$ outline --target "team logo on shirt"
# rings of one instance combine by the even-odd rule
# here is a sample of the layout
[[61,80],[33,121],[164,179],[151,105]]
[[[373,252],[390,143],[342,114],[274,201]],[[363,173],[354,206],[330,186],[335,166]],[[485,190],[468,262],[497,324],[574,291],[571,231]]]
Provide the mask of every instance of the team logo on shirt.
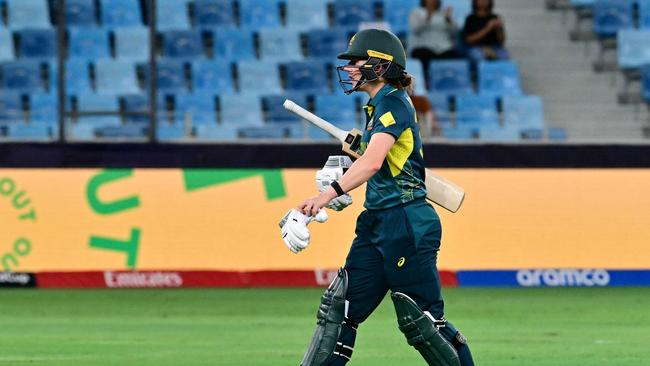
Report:
[[373,127],[374,123],[374,118],[370,120],[368,124],[366,129],[367,131],[371,131]]
[[406,261],[407,260],[403,257],[400,257],[397,263],[397,267],[401,268],[402,267],[403,267]]

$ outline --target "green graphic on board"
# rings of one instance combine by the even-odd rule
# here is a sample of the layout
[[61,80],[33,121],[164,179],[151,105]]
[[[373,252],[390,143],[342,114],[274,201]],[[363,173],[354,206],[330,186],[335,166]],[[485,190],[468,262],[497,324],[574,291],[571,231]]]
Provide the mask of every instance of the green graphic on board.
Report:
[[242,179],[260,176],[262,177],[267,199],[273,200],[285,197],[286,195],[281,169],[189,169],[185,169],[183,172],[186,192],[190,192],[195,190],[227,183]]
[[[0,177],[0,198],[8,202],[14,211],[15,217],[19,222],[25,221],[34,224],[37,220],[36,210],[29,195],[12,177],[6,176]],[[32,243],[30,239],[21,235],[13,243],[10,249],[3,253],[0,253],[0,271],[9,272],[15,271],[20,269],[21,262],[32,252]],[[10,227],[3,217],[4,231]]]
[[98,214],[105,215],[109,215],[136,208],[140,205],[139,197],[136,195],[109,202],[105,202],[99,199],[98,192],[100,187],[114,181],[132,177],[133,169],[111,169],[109,170],[105,170],[91,178],[87,186],[87,197],[88,203],[93,211]]
[[[102,201],[99,197],[99,190],[104,186],[111,184],[117,184],[119,180],[132,179],[133,169],[106,169],[93,176],[88,182],[86,189],[86,194],[87,202],[92,211],[99,215],[117,215],[129,210],[140,207],[140,199],[137,194],[118,199],[111,201]],[[125,256],[125,266],[130,269],[135,269],[137,264],[138,252],[140,244],[141,230],[139,227],[132,227],[129,239],[123,240],[104,236],[94,235],[90,236],[88,244],[90,248],[112,252],[122,252]]]

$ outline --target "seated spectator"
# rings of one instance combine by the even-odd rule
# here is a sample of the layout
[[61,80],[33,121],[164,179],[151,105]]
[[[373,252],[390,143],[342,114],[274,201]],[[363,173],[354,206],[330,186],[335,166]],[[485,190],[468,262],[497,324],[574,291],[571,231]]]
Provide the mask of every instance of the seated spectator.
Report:
[[417,118],[420,126],[420,133],[422,138],[437,136],[441,136],[441,128],[438,122],[435,111],[427,97],[423,95],[416,96],[411,94],[410,97],[411,99],[417,114]]
[[503,21],[498,15],[492,12],[494,4],[494,0],[472,0],[472,13],[466,18],[462,34],[462,38],[468,48],[467,52],[470,59],[475,62],[482,60],[497,60],[509,58],[508,51],[504,48],[505,38],[505,29]]
[[422,64],[425,78],[428,82],[428,70],[430,61],[434,59],[441,59],[458,58],[460,56],[454,46],[454,40],[458,32],[458,28],[454,22],[452,16],[452,9],[448,6],[443,12],[441,9],[441,0],[421,0],[420,7],[414,9],[411,13],[409,19],[409,25],[410,31],[408,44],[409,46],[409,53],[412,57],[420,60]]

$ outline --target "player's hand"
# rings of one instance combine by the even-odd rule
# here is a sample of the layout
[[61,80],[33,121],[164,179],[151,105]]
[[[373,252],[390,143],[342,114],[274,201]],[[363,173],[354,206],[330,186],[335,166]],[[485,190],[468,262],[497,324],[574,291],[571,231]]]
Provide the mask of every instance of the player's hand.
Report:
[[317,215],[313,217],[307,216],[294,208],[287,213],[279,223],[281,230],[282,239],[289,250],[295,254],[296,254],[305,249],[309,245],[310,239],[310,233],[307,227],[310,221],[316,221],[321,223],[326,221],[329,218],[324,210],[319,211]]
[[[329,188],[333,181],[338,181],[352,164],[352,162],[350,158],[346,156],[330,156],[322,169],[317,171],[316,176],[316,185],[319,192],[322,192]],[[353,203],[352,197],[348,194],[343,195],[333,199],[324,206],[336,211],[340,211]]]
[[332,188],[329,188],[317,195],[307,199],[298,205],[297,209],[307,216],[316,216],[319,210],[329,203],[332,199],[336,198],[336,194]]

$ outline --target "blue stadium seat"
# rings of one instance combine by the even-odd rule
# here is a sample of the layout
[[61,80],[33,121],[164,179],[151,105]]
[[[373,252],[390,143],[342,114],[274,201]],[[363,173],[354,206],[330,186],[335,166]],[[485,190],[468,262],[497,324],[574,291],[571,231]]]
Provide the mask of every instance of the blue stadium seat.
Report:
[[79,26],[88,27],[97,25],[95,2],[86,0],[65,0],[65,18],[67,26]]
[[19,49],[19,54],[21,58],[30,58],[51,59],[56,57],[58,47],[57,46],[56,35],[54,29],[32,30],[28,30],[18,31]]
[[24,121],[22,101],[22,97],[19,93],[1,90],[0,93],[0,123],[5,123],[22,122]]
[[[181,61],[169,59],[159,59],[156,66],[157,78],[157,86],[160,91],[178,91],[187,90],[187,83],[185,79],[185,64]],[[144,85],[147,86],[149,82],[149,64],[143,64],[141,65],[144,77]]]
[[518,126],[506,126],[502,127],[496,126],[481,126],[478,133],[479,139],[483,141],[506,142],[518,142],[521,138],[521,132]]
[[157,136],[158,140],[163,141],[171,141],[178,140],[182,139],[186,137],[186,130],[183,125],[175,124],[161,123],[156,126],[157,130]]
[[53,135],[53,130],[52,126],[45,124],[12,124],[8,126],[8,138],[12,139],[30,141],[39,141],[48,140],[52,139]]
[[279,11],[279,0],[239,0],[240,8],[240,26],[246,28],[256,30],[263,28],[276,28],[281,26]]
[[183,30],[190,28],[188,13],[188,0],[156,0],[156,20],[158,30],[172,30],[170,29]]
[[325,63],[317,61],[297,61],[283,64],[286,70],[287,90],[318,94],[318,93],[329,92],[328,75],[329,71]]
[[418,0],[384,0],[384,20],[387,21],[390,26],[393,33],[398,33],[402,31],[406,31],[410,28],[408,24],[411,11],[415,8],[419,7],[420,1]]
[[478,81],[479,93],[489,95],[518,95],[522,94],[519,75],[518,67],[514,62],[508,61],[481,61],[478,66]]
[[149,45],[149,30],[144,27],[121,27],[114,30],[115,40],[115,47],[116,57],[121,60],[144,61],[149,59],[149,47],[143,46],[144,45]]
[[7,0],[7,22],[10,27],[15,30],[26,29],[48,29],[52,27],[50,20],[47,0]]
[[223,60],[197,60],[192,63],[192,80],[193,90],[198,91],[209,91],[217,93],[230,93],[234,92],[234,86],[231,74],[231,63]]
[[544,137],[544,129],[540,128],[523,128],[519,131],[521,131],[521,138],[524,140],[541,141]]
[[257,126],[263,124],[263,120],[261,102],[259,95],[255,94],[245,94],[222,94],[218,96],[220,111],[220,120],[222,125],[251,126],[249,125]]
[[240,128],[238,132],[241,138],[254,139],[283,139],[289,137],[290,133],[286,127],[270,126],[259,126],[257,127],[250,127]]
[[547,135],[548,135],[548,139],[552,141],[566,141],[568,136],[567,137],[567,132],[565,128],[557,127],[550,127],[552,128],[548,128]]
[[[149,115],[129,115],[129,113],[145,113],[149,112],[149,100],[148,95],[140,94],[121,95],[121,101],[124,113],[124,123],[140,124],[149,123]],[[158,122],[165,122],[167,119],[167,114],[165,106],[165,98],[162,96],[157,96],[157,116]]]
[[[315,100],[314,113],[325,120],[346,131],[355,128],[359,128],[357,115],[359,110],[357,98],[353,95],[347,95],[338,93],[334,94],[315,95]],[[308,134],[310,138],[322,140],[332,138],[329,134],[317,127],[310,124]]]
[[452,12],[452,17],[454,22],[459,28],[463,27],[467,16],[472,12],[472,6],[471,8],[472,0],[442,0],[442,8],[451,7],[453,11]]
[[195,30],[169,30],[171,31],[162,32],[163,46],[163,55],[167,57],[178,58],[199,58],[204,56],[202,36],[200,32]]
[[253,36],[252,31],[243,29],[219,29],[214,32],[215,46],[215,57],[232,61],[251,60],[255,58],[255,54],[253,42]]
[[496,97],[483,95],[461,95],[456,97],[456,120],[458,125],[475,126],[498,126],[498,117],[496,107]]
[[305,94],[297,93],[286,93],[281,95],[266,95],[262,96],[262,102],[263,108],[266,113],[264,118],[267,122],[283,124],[290,123],[298,123],[302,121],[300,117],[293,113],[286,110],[283,106],[283,104],[286,99],[290,99],[299,105],[304,107],[307,106],[307,98]]
[[475,139],[478,135],[478,129],[473,126],[460,126],[450,127],[452,126],[444,127],[443,125],[442,131],[442,135],[445,139],[458,140],[464,140]]
[[313,0],[309,1],[301,0],[286,0],[286,11],[287,27],[296,30],[303,30],[320,28],[324,28],[328,27],[327,10],[326,6],[327,2],[323,0]]
[[194,17],[198,26],[201,27],[211,28],[218,27],[233,27],[237,26],[233,8],[234,0],[194,0]]
[[119,114],[119,106],[117,97],[113,95],[87,94],[80,94],[76,97],[77,103],[77,111],[82,112],[99,112],[108,113],[113,112],[113,114],[86,116],[79,116],[77,123],[93,124],[95,126],[117,126],[121,125],[121,118]]
[[0,28],[0,62],[9,60],[13,60],[15,56],[14,53],[14,44],[12,34],[7,30]]
[[2,76],[2,88],[17,91],[24,91],[28,92],[35,91],[44,91],[44,84],[41,75],[41,63],[33,60],[22,60],[20,61],[13,61],[0,64],[0,68]]
[[95,134],[98,138],[118,140],[143,140],[147,138],[148,126],[144,124],[132,124],[128,125],[99,127],[95,128]]
[[263,93],[268,94],[280,93],[282,90],[280,85],[279,68],[278,64],[274,62],[260,61],[244,61],[237,64],[240,92],[263,94]]
[[[89,61],[81,59],[69,59],[65,61],[66,74],[65,72],[65,92],[68,96],[94,92],[90,78],[89,67]],[[58,87],[58,61],[52,61],[48,63],[49,70],[49,88],[50,92],[55,94]]]
[[642,96],[643,100],[647,103],[650,103],[650,65],[646,65],[641,68],[641,72]]
[[375,21],[374,0],[334,0],[334,24],[339,26],[354,27],[358,27],[361,22],[371,22]]
[[527,95],[529,96],[504,96],[502,100],[504,120],[505,126],[510,125],[522,127],[537,127],[542,128],[544,125],[544,119],[543,104],[541,98],[538,96]]
[[650,28],[650,0],[638,0],[638,20],[639,28]]
[[51,93],[36,93],[34,94],[30,94],[29,99],[29,121],[32,123],[38,123],[43,124],[56,125],[58,118],[58,112],[59,112],[57,96]]
[[114,28],[132,26],[143,26],[140,4],[139,0],[100,0],[102,25],[110,28]]
[[300,44],[299,33],[293,29],[277,28],[272,29],[263,29],[259,32],[260,48],[260,55],[263,60],[277,60],[282,61],[299,60],[303,58]]
[[334,94],[319,94],[315,96],[315,114],[328,121],[342,128],[341,126],[352,128],[354,127],[358,128],[358,113],[360,110],[358,103],[358,99],[353,95],[347,95],[340,93],[336,93]]
[[100,60],[95,63],[96,87],[98,93],[107,94],[122,94],[135,93],[139,92],[139,88],[137,84],[136,71],[136,67],[132,62],[126,61]]
[[650,29],[643,29],[639,30],[633,29],[623,30],[618,32],[618,40],[617,44],[618,50],[618,67],[624,70],[629,69],[638,69],[643,65],[650,62]]
[[427,91],[425,79],[424,72],[421,62],[417,59],[407,58],[406,63],[406,71],[414,77],[415,94],[420,95],[426,95]]
[[233,140],[238,138],[238,131],[239,127],[232,125],[197,125],[195,129],[196,138],[200,140],[222,141],[226,141]]
[[182,125],[186,122],[191,122],[190,125],[194,125],[210,123],[215,124],[217,121],[216,114],[215,101],[216,99],[214,95],[210,93],[195,93],[193,94],[176,94],[174,99],[175,101],[175,120],[177,123]]
[[599,38],[615,37],[618,30],[634,27],[633,11],[634,2],[630,0],[597,0],[593,6],[594,11],[593,22],[593,31]]
[[104,29],[98,28],[71,28],[69,31],[69,58],[76,59],[93,60],[111,58],[108,33]]
[[349,39],[349,31],[342,28],[330,28],[328,29],[320,29],[307,32],[307,40],[308,56],[313,57],[326,58],[330,59],[333,58],[347,48]]
[[431,104],[437,120],[441,125],[449,124],[451,120],[449,104],[449,98],[448,94],[438,93],[435,92],[428,95]]
[[431,92],[435,92],[453,94],[465,94],[473,92],[470,79],[469,62],[464,60],[458,60],[454,61],[431,61],[429,68],[429,87]]

